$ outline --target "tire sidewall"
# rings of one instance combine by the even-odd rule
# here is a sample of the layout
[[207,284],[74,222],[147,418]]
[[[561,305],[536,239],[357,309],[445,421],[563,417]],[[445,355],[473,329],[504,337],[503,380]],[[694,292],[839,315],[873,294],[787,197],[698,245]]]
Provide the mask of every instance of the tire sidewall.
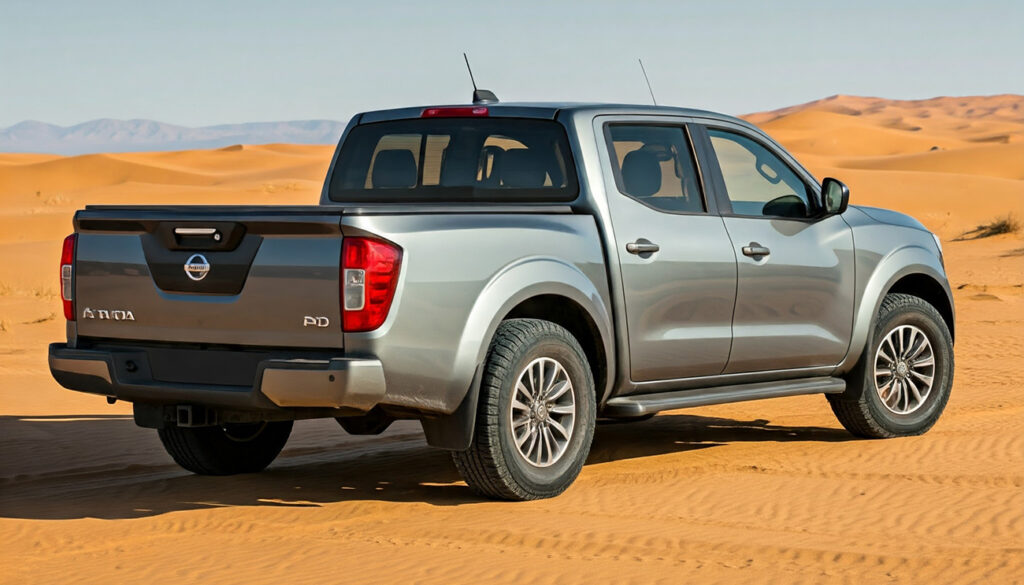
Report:
[[[179,465],[192,472],[204,475],[229,475],[261,471],[275,459],[286,443],[294,423],[290,421],[265,422],[259,430],[250,436],[229,436],[229,431],[221,426],[199,427],[169,427],[158,430],[158,434],[168,452]],[[245,427],[236,427],[235,431],[246,432]]]
[[[571,344],[561,337],[552,333],[546,333],[533,340],[517,353],[508,376],[500,383],[498,421],[499,443],[502,457],[513,479],[530,493],[540,495],[562,492],[578,475],[589,452],[594,430],[596,408],[593,379],[585,358],[577,344]],[[571,381],[576,407],[576,415],[567,450],[558,461],[548,467],[536,467],[527,462],[515,446],[509,414],[511,402],[519,375],[530,362],[542,356],[557,360],[565,369]]]
[[[872,341],[864,357],[862,381],[863,385],[862,396],[874,419],[889,432],[899,435],[919,433],[933,425],[945,407],[951,389],[953,365],[952,342],[947,328],[938,315],[928,310],[931,306],[901,303],[895,308],[880,315],[873,332]],[[932,389],[923,406],[910,414],[898,414],[891,411],[885,406],[875,387],[874,378],[875,357],[879,346],[894,329],[903,325],[913,325],[923,332],[931,345],[936,364]]]

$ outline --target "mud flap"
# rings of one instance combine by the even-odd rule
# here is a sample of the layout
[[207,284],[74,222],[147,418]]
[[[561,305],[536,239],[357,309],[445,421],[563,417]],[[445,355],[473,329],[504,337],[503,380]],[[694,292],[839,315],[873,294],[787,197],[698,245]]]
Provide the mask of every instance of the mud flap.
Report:
[[143,428],[162,429],[170,425],[172,419],[170,409],[173,408],[160,404],[154,404],[135,402],[133,405],[133,417],[136,425]]
[[456,451],[463,451],[469,448],[473,436],[483,365],[479,364],[476,369],[469,390],[457,409],[451,414],[421,419],[421,424],[425,434],[428,444],[433,447]]

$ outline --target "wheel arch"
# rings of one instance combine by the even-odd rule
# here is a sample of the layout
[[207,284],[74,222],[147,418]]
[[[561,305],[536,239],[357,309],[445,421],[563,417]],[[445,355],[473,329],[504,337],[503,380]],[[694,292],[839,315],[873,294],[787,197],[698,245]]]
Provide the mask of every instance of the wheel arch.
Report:
[[606,285],[593,280],[574,264],[553,257],[533,257],[522,259],[502,269],[484,287],[470,312],[459,346],[457,361],[461,370],[472,372],[472,380],[453,402],[458,405],[451,414],[424,418],[421,422],[429,445],[454,450],[465,450],[471,442],[483,365],[491,342],[501,322],[510,318],[535,318],[548,320],[563,326],[574,335],[583,347],[589,361],[593,355],[595,359],[591,364],[598,394],[596,398],[599,404],[607,398],[615,375],[615,366],[611,319]]
[[885,294],[903,293],[921,298],[933,306],[941,315],[949,330],[951,339],[955,340],[955,322],[952,301],[945,288],[933,277],[924,273],[910,273],[901,277],[889,287]]
[[939,311],[952,336],[954,332],[955,312],[952,296],[943,265],[935,254],[919,246],[907,246],[894,251],[880,260],[867,277],[867,281],[860,295],[860,301],[855,311],[850,347],[844,359],[835,370],[836,374],[848,372],[859,360],[864,349],[871,340],[871,335],[879,309],[885,296],[891,293],[906,293],[923,298]]
[[521,318],[532,318],[553,322],[563,327],[573,335],[583,348],[594,377],[596,394],[599,405],[607,395],[609,357],[606,353],[602,335],[590,313],[573,299],[557,294],[541,294],[522,301],[505,314],[502,320]]

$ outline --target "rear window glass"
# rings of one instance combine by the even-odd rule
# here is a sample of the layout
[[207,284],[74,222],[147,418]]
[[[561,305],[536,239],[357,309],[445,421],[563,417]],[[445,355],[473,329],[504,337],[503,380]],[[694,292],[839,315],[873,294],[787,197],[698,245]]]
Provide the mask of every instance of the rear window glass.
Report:
[[561,125],[553,121],[509,118],[437,118],[393,121],[356,126],[350,131],[343,144],[330,181],[329,198],[341,202],[522,202],[571,201],[578,195],[578,185],[565,131]]

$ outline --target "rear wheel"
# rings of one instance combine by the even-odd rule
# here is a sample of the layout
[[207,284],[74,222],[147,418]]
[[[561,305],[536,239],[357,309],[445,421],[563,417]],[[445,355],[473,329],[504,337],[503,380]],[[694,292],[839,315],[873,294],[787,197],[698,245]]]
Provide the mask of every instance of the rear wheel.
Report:
[[510,500],[526,500],[552,497],[564,491],[577,477],[589,452],[594,430],[596,409],[595,386],[585,354],[576,339],[565,328],[550,322],[532,319],[513,319],[500,325],[490,346],[481,385],[473,442],[468,450],[452,453],[455,465],[470,487],[484,496]]
[[952,339],[944,320],[934,307],[919,297],[903,294],[890,294],[883,299],[872,338],[858,364],[847,377],[847,391],[839,396],[827,396],[834,412],[845,428],[855,435],[867,438],[883,438],[923,434],[936,423],[948,400],[953,376]]
[[203,475],[228,475],[261,471],[273,461],[286,444],[293,425],[293,421],[279,421],[236,424],[205,427],[181,427],[173,426],[159,429],[158,434],[165,448],[177,464],[189,471]]

